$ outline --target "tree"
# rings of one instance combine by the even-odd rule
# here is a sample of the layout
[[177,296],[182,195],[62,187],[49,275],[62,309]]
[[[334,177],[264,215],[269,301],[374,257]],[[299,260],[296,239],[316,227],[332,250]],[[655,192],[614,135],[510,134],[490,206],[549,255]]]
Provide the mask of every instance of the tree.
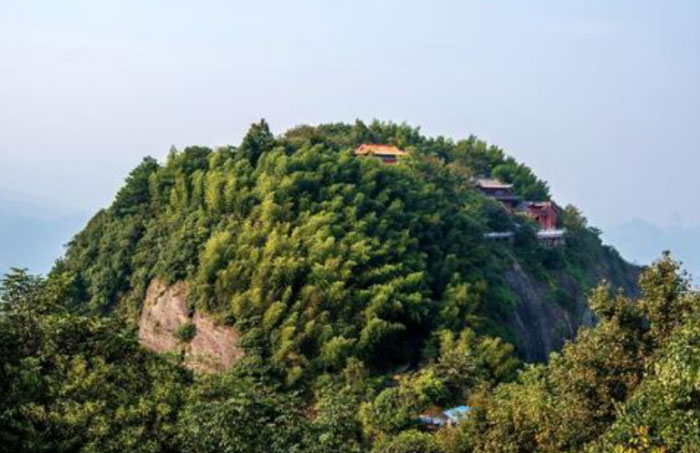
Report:
[[666,250],[660,260],[653,264],[649,270],[643,273],[640,279],[640,286],[642,291],[644,304],[643,308],[650,322],[651,334],[660,342],[669,335],[671,331],[681,323],[685,315],[691,311],[693,307],[694,298],[689,295],[689,280],[686,272],[680,272],[680,265],[672,259],[670,253]]
[[135,213],[142,205],[147,204],[150,200],[149,178],[161,167],[153,157],[145,157],[141,164],[131,171],[123,188],[119,190],[111,209],[119,216]]
[[291,394],[278,393],[263,384],[251,381],[251,379],[231,373],[214,378],[205,383],[191,394],[179,420],[179,439],[182,451],[189,453],[209,453],[213,452],[232,453],[288,453],[308,451],[310,447],[309,426],[298,400]]
[[413,430],[409,430],[401,433],[394,437],[384,445],[374,450],[375,451],[385,453],[442,453],[443,451],[439,446],[431,434],[426,433]]
[[117,319],[88,317],[72,313],[66,309],[64,282],[39,279],[17,270],[3,281],[0,317],[0,405],[0,451],[17,452],[111,452],[126,451],[154,453],[173,449],[176,417],[186,384],[191,382],[188,372],[140,348],[132,332],[126,331]]
[[248,159],[253,166],[257,165],[258,160],[263,152],[268,151],[274,146],[274,137],[270,131],[268,124],[263,118],[257,123],[253,123],[244,138],[238,150],[239,156]]

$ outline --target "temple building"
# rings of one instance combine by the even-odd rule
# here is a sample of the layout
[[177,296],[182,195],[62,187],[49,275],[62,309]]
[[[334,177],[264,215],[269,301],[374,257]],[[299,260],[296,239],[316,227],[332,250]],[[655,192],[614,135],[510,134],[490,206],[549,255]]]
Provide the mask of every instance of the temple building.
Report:
[[[520,201],[519,197],[515,194],[513,185],[496,179],[488,178],[481,178],[474,181],[477,188],[482,194],[500,201],[510,214],[517,214],[531,219],[537,223],[539,228],[536,234],[539,242],[545,246],[560,246],[565,244],[564,230],[558,228],[560,208],[552,201]],[[515,233],[508,231],[502,232],[488,232],[484,234],[484,238],[491,241],[513,242]]]
[[530,201],[526,201],[517,206],[517,212],[521,213],[537,222],[542,230],[552,230],[557,228],[558,216],[559,207],[552,201],[534,202]]
[[396,163],[400,157],[408,156],[408,153],[395,146],[390,145],[370,144],[361,144],[354,152],[354,156],[371,156],[379,158],[385,163],[390,164]]
[[485,178],[480,178],[475,181],[477,189],[483,194],[498,200],[512,213],[519,199],[514,192],[512,184],[505,183],[497,179]]

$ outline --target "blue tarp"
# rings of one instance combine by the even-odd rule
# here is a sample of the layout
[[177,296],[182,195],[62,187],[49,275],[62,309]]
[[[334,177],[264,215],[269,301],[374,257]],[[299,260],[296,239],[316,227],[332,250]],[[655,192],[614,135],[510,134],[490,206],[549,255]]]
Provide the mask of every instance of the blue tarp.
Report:
[[451,425],[455,425],[465,417],[470,411],[474,409],[473,407],[465,406],[459,406],[447,409],[438,415],[421,414],[418,419],[423,424],[436,426]]
[[443,413],[450,421],[456,422],[460,420],[468,414],[471,409],[469,406],[463,406],[459,406],[445,410]]

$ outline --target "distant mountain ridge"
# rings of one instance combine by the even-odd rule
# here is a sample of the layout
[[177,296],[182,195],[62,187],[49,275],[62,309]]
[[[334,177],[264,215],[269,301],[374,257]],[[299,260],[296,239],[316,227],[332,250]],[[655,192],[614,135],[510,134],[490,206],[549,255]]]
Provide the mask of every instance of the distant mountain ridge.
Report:
[[26,267],[33,273],[45,273],[49,271],[55,259],[63,254],[63,247],[81,227],[89,216],[88,214],[65,211],[54,208],[27,197],[18,196],[0,192],[0,275],[5,274],[12,267]]
[[623,257],[638,264],[645,265],[650,263],[659,257],[661,251],[670,250],[675,258],[682,261],[697,283],[700,276],[700,227],[691,227],[677,226],[659,227],[647,221],[637,218],[608,229],[603,235],[604,241],[616,247]]

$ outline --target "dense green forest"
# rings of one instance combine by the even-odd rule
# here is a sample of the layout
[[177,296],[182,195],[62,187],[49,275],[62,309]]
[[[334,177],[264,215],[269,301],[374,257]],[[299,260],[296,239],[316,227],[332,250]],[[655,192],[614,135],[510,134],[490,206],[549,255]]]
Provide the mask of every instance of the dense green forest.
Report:
[[[302,126],[275,137],[263,121],[253,125],[238,147],[173,149],[163,165],[148,157],[132,171],[110,207],[97,213],[45,278],[15,270],[4,278],[0,298],[0,451],[25,452],[508,452],[609,451],[632,452],[696,451],[700,448],[698,299],[675,262],[667,255],[641,274],[638,292],[630,288],[629,277],[638,273],[599,240],[599,233],[573,205],[564,208],[560,221],[566,232],[566,245],[548,248],[537,242],[535,222],[514,216],[475,189],[472,178],[486,176],[509,182],[523,200],[550,200],[549,188],[524,165],[475,137],[460,141],[422,136],[417,128],[385,122]],[[201,313],[238,332],[245,355],[224,373],[204,374],[187,369],[180,354],[151,352],[138,344],[138,324],[149,284],[156,279],[170,285],[186,281],[189,314]],[[520,302],[518,291],[504,276],[513,265],[546,290],[541,296],[567,314],[573,311],[573,288],[588,290],[596,321],[545,363],[525,363],[523,342],[509,320]],[[474,408],[460,424],[431,430],[417,420],[423,412],[465,404]],[[351,153],[361,143],[393,144],[410,153],[395,166]],[[487,231],[515,231],[513,243],[484,240]],[[198,332],[189,322],[176,331],[179,342],[189,342]]]

